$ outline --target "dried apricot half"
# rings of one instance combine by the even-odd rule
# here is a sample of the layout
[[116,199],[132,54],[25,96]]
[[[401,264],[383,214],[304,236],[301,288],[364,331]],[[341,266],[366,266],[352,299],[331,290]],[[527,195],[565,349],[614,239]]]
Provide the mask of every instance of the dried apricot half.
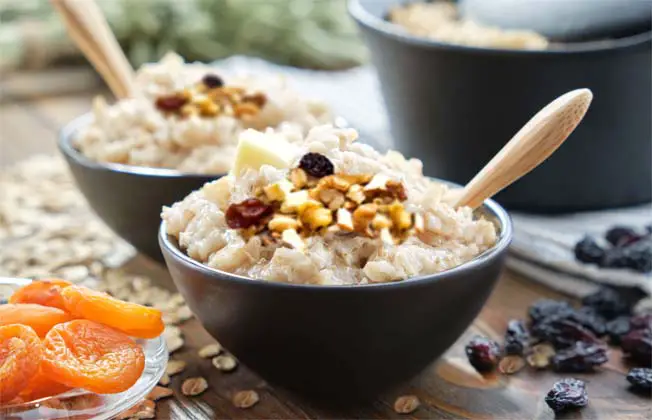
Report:
[[39,338],[34,330],[28,326],[17,324],[0,326],[0,403],[8,402],[18,395],[28,384],[33,377],[37,374],[42,357],[43,351],[43,347]]
[[65,309],[63,300],[60,294],[60,290],[73,284],[65,280],[52,278],[48,279],[37,280],[16,290],[9,299],[9,303],[33,303],[57,308],[61,309]]
[[12,324],[21,324],[29,326],[37,333],[39,337],[44,337],[51,328],[56,325],[74,319],[70,314],[60,309],[52,307],[28,303],[19,303],[17,304],[10,304],[0,305],[0,326]]
[[40,368],[37,373],[30,381],[27,385],[19,394],[20,398],[25,401],[30,401],[60,394],[70,390],[71,388],[52,379],[46,376]]
[[87,320],[75,320],[54,326],[43,341],[44,348],[41,369],[46,376],[68,386],[82,388],[97,393],[116,393],[124,391],[134,385],[143,372],[145,360],[142,348],[127,335],[103,324]]
[[119,300],[108,295],[82,286],[71,286],[60,291],[67,310],[76,317],[95,321],[107,325],[134,337],[143,338],[153,338],[159,336],[164,330],[161,311],[140,305]]

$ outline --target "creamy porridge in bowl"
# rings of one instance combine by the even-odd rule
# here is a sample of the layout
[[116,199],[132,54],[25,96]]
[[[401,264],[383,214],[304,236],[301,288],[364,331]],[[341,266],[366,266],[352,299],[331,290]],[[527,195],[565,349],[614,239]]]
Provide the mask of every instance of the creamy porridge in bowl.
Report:
[[213,67],[199,63],[186,63],[178,55],[170,53],[158,63],[144,65],[136,74],[136,95],[109,105],[100,97],[94,101],[91,124],[80,129],[73,141],[74,145],[85,157],[100,163],[114,163],[147,167],[175,169],[185,173],[222,174],[228,172],[234,156],[238,135],[247,128],[263,129],[272,127],[283,133],[289,140],[301,138],[311,127],[332,121],[332,116],[324,103],[302,97],[290,87],[287,81],[279,76],[258,77],[247,75],[229,77],[219,74]]
[[248,366],[273,385],[328,402],[371,398],[390,387],[415,375],[445,351],[477,316],[498,278],[512,234],[510,218],[501,207],[490,199],[474,212],[468,208],[454,209],[449,203],[453,192],[447,184],[422,176],[420,161],[392,152],[381,154],[356,139],[356,131],[323,125],[309,131],[302,142],[289,143],[275,130],[243,132],[240,137],[234,168],[231,174],[206,184],[178,202],[163,209],[158,241],[174,283],[205,329]]
[[394,150],[382,155],[367,145],[356,142],[356,130],[323,125],[310,130],[302,142],[290,141],[284,133],[271,130],[263,133],[250,130],[242,133],[240,147],[234,172],[208,184],[161,212],[168,233],[177,239],[180,246],[190,257],[212,268],[258,280],[298,284],[345,285],[391,282],[447,270],[472,259],[493,246],[497,239],[496,227],[491,221],[475,217],[470,208],[453,208],[450,203],[452,195],[448,186],[424,177],[419,159],[407,159]]

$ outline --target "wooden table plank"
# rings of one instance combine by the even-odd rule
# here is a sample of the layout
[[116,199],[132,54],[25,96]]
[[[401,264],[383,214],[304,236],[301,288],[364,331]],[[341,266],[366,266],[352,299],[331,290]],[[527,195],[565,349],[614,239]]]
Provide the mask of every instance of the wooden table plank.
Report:
[[[182,326],[186,346],[173,356],[189,363],[186,372],[173,378],[170,387],[175,391],[175,397],[158,403],[157,419],[266,418],[399,418],[392,408],[395,398],[402,394],[416,394],[422,402],[422,407],[414,413],[403,418],[457,418],[546,419],[554,417],[543,401],[543,396],[554,381],[564,376],[547,371],[537,372],[526,369],[511,377],[492,375],[482,376],[469,366],[463,353],[463,345],[474,334],[480,332],[500,340],[508,319],[524,318],[527,306],[536,299],[543,297],[557,298],[561,295],[507,271],[501,278],[483,310],[472,326],[445,355],[416,378],[379,397],[370,403],[346,409],[313,405],[268,384],[242,365],[230,374],[216,371],[209,360],[197,357],[198,348],[213,341],[195,319]],[[54,151],[54,137],[59,126],[88,108],[92,94],[55,97],[0,105],[0,167],[24,158],[33,153]],[[589,407],[568,416],[589,419],[652,419],[652,406],[649,399],[630,393],[624,378],[626,368],[617,349],[612,349],[610,362],[597,373],[572,375],[587,380],[590,399]],[[142,273],[169,287],[173,287],[167,271],[160,266],[139,256],[125,268],[133,273]],[[198,374],[209,379],[210,389],[202,395],[194,398],[183,397],[179,391],[182,380]],[[242,389],[257,389],[262,400],[249,410],[236,409],[231,402],[232,395]]]

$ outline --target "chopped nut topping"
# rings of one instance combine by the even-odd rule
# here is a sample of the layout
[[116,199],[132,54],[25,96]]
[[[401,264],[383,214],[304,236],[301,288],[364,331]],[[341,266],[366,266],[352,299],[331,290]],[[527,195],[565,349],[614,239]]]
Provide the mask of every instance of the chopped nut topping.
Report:
[[295,168],[290,171],[289,179],[295,188],[300,189],[307,185],[308,181],[308,177],[306,172],[300,168]]
[[378,207],[376,204],[371,203],[360,205],[353,213],[353,217],[354,227],[357,232],[366,232],[369,224],[376,214]]
[[267,98],[264,94],[259,92],[247,94],[244,88],[231,86],[224,86],[224,82],[216,75],[206,75],[201,81],[191,88],[187,88],[179,92],[157,98],[155,104],[158,109],[166,114],[174,114],[185,117],[196,115],[209,118],[221,115],[233,116],[242,119],[257,115],[267,102]]
[[399,202],[394,202],[389,208],[390,216],[395,226],[400,230],[409,229],[412,224],[412,217],[404,208]]
[[346,195],[347,198],[358,204],[360,204],[364,202],[366,198],[363,187],[358,184],[354,184],[356,185],[351,186]]
[[272,201],[283,201],[288,194],[290,194],[294,186],[292,183],[286,180],[283,180],[265,187],[264,188],[264,192],[267,198]]
[[376,174],[371,180],[364,188],[365,191],[387,191],[387,182],[391,179],[385,175],[381,174]]
[[390,228],[392,225],[392,220],[391,220],[386,216],[382,214],[378,213],[374,216],[374,217],[371,222],[371,226],[375,229],[378,230]]
[[281,208],[281,212],[286,213],[290,213],[295,212],[300,214],[308,208],[311,207],[318,207],[322,205],[319,202],[309,197],[309,192],[306,190],[300,190],[302,191],[293,192],[287,195],[285,200],[282,204]]
[[268,228],[273,231],[278,232],[282,232],[289,229],[295,230],[299,229],[301,225],[299,221],[292,217],[287,215],[276,214],[268,224]]
[[425,229],[425,221],[423,215],[420,213],[415,213],[414,218],[414,226],[417,233],[422,233]]
[[298,234],[296,230],[292,229],[288,229],[282,232],[282,241],[290,246],[295,249],[302,251],[305,249],[305,244],[301,237]]
[[351,212],[343,208],[337,210],[337,224],[342,230],[349,231],[353,231],[354,229],[353,221]]
[[331,211],[325,208],[321,207],[310,207],[304,211],[301,217],[302,222],[309,227],[313,231],[317,230],[322,227],[326,227],[331,224],[333,220]]

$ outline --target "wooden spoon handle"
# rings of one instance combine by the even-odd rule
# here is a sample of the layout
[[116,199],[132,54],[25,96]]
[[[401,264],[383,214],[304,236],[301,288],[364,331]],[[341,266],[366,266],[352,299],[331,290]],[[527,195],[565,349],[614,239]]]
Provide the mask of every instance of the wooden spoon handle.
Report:
[[493,158],[464,188],[455,205],[475,208],[481,205],[484,200],[491,197],[529,172],[550,156],[568,137],[583,118],[591,102],[593,95],[589,89],[579,89],[567,93],[556,99],[536,114]]
[[134,72],[120,48],[101,11],[93,0],[52,0],[52,4],[60,14],[65,24],[69,34],[87,58],[104,79],[109,87],[116,97],[123,98],[131,96],[134,90]]

